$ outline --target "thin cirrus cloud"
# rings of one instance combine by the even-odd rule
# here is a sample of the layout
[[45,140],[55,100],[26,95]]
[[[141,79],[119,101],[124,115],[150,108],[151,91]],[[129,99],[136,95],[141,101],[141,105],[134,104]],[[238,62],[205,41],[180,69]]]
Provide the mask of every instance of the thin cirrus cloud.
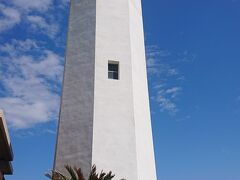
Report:
[[[0,33],[3,33],[8,31],[24,22],[28,24],[30,28],[29,32],[34,33],[40,33],[45,35],[52,39],[55,38],[59,31],[59,26],[58,20],[55,16],[51,11],[54,9],[58,8],[58,6],[53,6],[52,0],[13,0],[13,1],[2,3],[0,3]],[[66,2],[62,2],[63,5],[66,5]],[[48,12],[46,15],[46,11]],[[35,13],[34,15],[31,13]]]
[[158,88],[156,87],[157,90],[155,98],[156,102],[159,104],[161,112],[167,111],[168,112],[172,115],[176,114],[179,110],[179,109],[176,104],[176,101],[182,90],[182,88],[180,87],[172,87],[168,89],[166,88]]
[[35,40],[29,39],[24,40],[26,41],[19,41],[15,39],[14,39],[9,43],[5,43],[5,44],[0,46],[0,52],[4,53],[12,57],[12,56],[16,56],[20,54],[18,53],[29,52],[31,50],[37,49],[39,48]]
[[63,70],[63,58],[58,55],[54,52],[45,49],[41,49],[42,53],[40,55],[32,54],[33,51],[39,48],[38,43],[33,40],[28,39],[24,41],[20,41],[14,40],[4,45],[0,46],[0,50],[4,56],[1,56],[1,75],[0,84],[5,90],[0,97],[0,108],[4,109],[7,115],[8,122],[13,129],[20,129],[29,128],[39,124],[48,122],[55,119],[59,108],[59,95],[56,89],[58,89],[60,84]]
[[166,112],[171,115],[175,115],[179,110],[177,103],[179,98],[183,91],[183,87],[181,85],[181,81],[185,79],[184,75],[178,70],[176,64],[182,62],[186,62],[191,59],[189,59],[189,52],[185,51],[179,54],[173,53],[167,50],[163,50],[155,45],[148,45],[146,48],[147,64],[149,79],[149,81],[152,87],[151,92],[151,99],[158,104],[161,112]]
[[16,9],[5,5],[1,3],[0,4],[0,33],[2,32],[10,29],[21,22],[21,16],[20,12]]
[[44,34],[48,35],[50,38],[54,38],[57,34],[59,31],[59,25],[56,23],[51,22],[47,22],[46,19],[40,16],[36,16],[30,15],[28,17],[27,15],[27,19],[33,29],[37,31],[37,30]]
[[179,74],[177,69],[169,65],[169,63],[165,61],[172,55],[169,51],[160,49],[158,46],[153,45],[149,45],[146,47],[147,65],[148,69],[148,73],[151,75],[159,76],[161,75],[172,76],[177,75]]
[[23,10],[28,10],[26,11],[35,10],[40,11],[42,12],[47,11],[52,4],[53,2],[53,0],[11,0],[11,4],[12,4],[17,7]]

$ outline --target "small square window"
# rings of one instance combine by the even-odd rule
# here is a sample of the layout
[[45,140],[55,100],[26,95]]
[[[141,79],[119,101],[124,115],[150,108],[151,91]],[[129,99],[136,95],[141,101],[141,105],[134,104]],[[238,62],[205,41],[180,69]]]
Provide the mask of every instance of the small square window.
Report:
[[119,62],[115,61],[109,61],[108,64],[108,79],[113,79],[118,80],[119,78]]

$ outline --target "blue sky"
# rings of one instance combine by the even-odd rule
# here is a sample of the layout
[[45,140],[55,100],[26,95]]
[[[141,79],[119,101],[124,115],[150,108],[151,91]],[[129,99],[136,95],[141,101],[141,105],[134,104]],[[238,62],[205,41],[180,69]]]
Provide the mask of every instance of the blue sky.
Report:
[[[201,1],[191,0],[143,0],[143,4],[150,98],[154,141],[158,180],[240,180],[240,130],[240,28],[240,0],[205,0]],[[0,105],[5,111],[9,126],[15,155],[14,164],[14,175],[7,179],[12,180],[31,180],[46,179],[43,174],[52,167],[54,154],[56,131],[64,56],[68,10],[68,0],[0,0]]]

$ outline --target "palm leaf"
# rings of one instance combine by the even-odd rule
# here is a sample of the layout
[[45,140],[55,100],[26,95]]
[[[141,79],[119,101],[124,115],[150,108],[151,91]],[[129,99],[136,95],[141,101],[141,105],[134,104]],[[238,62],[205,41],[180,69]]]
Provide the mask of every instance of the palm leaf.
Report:
[[[55,180],[85,180],[85,179],[82,172],[81,168],[75,168],[77,167],[72,168],[71,166],[67,165],[65,167],[67,171],[70,176],[70,178],[66,176],[58,171],[52,170],[54,171],[50,171],[52,172],[44,175],[50,179]],[[89,175],[88,180],[112,180],[115,176],[111,171],[107,173],[106,173],[102,171],[98,175],[97,170],[95,165],[93,165],[91,171]],[[120,179],[123,180],[127,180],[125,179]]]
[[78,180],[77,175],[72,167],[68,165],[65,166],[65,167],[69,174],[70,174],[71,178],[71,180]]
[[51,171],[51,173],[48,173],[44,175],[50,179],[57,180],[70,180],[70,179],[61,173],[57,171]]
[[78,179],[79,180],[85,180],[82,172],[81,168],[78,168],[74,167],[75,172],[77,173]]
[[98,180],[98,174],[96,172],[96,167],[97,166],[93,165],[89,176],[88,180]]
[[103,180],[110,180],[114,178],[116,176],[114,175],[113,175],[111,171],[106,175],[105,176]]

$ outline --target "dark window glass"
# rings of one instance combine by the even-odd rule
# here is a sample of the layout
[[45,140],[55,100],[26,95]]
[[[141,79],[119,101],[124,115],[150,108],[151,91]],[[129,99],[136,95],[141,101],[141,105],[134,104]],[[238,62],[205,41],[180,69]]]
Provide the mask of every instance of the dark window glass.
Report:
[[119,63],[118,62],[114,62],[110,61],[108,64],[108,77],[109,79],[113,79],[118,80],[119,78]]

